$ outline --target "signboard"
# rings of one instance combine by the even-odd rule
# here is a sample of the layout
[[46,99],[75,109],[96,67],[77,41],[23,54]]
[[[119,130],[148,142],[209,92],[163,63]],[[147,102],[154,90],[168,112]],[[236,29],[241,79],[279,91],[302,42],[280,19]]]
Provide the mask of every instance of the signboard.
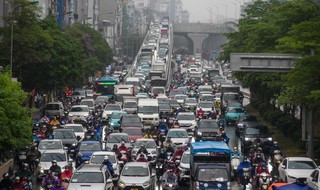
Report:
[[242,71],[246,72],[250,71],[255,72],[287,72],[293,68],[294,66],[295,59],[300,58],[301,56],[297,54],[274,54],[254,53],[231,53],[230,56],[230,67],[231,71]]

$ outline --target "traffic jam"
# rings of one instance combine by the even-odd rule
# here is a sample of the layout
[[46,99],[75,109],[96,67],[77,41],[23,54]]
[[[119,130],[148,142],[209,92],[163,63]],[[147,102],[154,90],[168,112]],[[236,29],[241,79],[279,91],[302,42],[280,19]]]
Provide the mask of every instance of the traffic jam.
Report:
[[43,115],[35,120],[33,125],[34,145],[20,151],[17,160],[19,168],[15,177],[25,181],[25,189],[39,188],[47,190],[64,189],[74,190],[87,189],[151,190],[156,189],[172,190],[183,189],[201,189],[205,190],[228,189],[270,189],[272,184],[276,185],[292,183],[301,178],[309,180],[308,176],[317,168],[313,160],[303,157],[284,157],[278,144],[273,138],[266,125],[259,121],[256,116],[247,112],[245,107],[249,102],[248,91],[242,88],[240,82],[229,77],[231,72],[226,64],[202,59],[201,53],[190,55],[172,54],[172,29],[167,17],[152,22],[148,33],[134,62],[129,70],[106,70],[107,75],[97,78],[92,85],[86,86],[81,89],[68,89],[65,96],[55,101],[47,103]]

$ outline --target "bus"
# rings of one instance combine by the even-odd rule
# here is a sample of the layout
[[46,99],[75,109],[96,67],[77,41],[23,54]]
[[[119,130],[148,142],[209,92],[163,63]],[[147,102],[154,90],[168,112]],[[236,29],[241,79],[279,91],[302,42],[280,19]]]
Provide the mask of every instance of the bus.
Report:
[[114,96],[114,85],[117,85],[119,83],[119,79],[114,77],[108,76],[104,76],[95,81],[96,90],[96,94],[97,96],[102,95],[112,97],[110,96]]

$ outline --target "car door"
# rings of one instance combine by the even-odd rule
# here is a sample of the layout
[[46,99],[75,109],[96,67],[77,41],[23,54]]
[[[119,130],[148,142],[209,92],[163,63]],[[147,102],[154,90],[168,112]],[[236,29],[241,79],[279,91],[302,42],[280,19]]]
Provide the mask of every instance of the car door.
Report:
[[285,170],[287,169],[287,165],[288,161],[287,159],[284,159],[282,163],[280,164],[278,169],[280,178],[282,179],[280,180],[285,180],[286,176],[285,178],[286,173],[285,175]]
[[318,189],[320,188],[319,181],[319,170],[316,170],[312,172],[310,176],[309,176],[307,180],[308,184],[308,186],[312,188],[313,189]]

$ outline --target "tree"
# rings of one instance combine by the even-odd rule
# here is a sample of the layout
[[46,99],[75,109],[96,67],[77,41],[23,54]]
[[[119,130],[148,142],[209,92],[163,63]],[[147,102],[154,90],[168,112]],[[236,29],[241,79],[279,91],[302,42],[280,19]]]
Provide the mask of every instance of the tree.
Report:
[[7,151],[16,149],[21,148],[28,145],[32,142],[32,135],[31,126],[32,122],[31,120],[31,116],[26,107],[23,106],[23,102],[27,99],[27,95],[21,88],[21,83],[11,81],[10,75],[7,73],[1,73],[0,76],[0,127],[1,132],[0,139],[0,150],[2,153]]

